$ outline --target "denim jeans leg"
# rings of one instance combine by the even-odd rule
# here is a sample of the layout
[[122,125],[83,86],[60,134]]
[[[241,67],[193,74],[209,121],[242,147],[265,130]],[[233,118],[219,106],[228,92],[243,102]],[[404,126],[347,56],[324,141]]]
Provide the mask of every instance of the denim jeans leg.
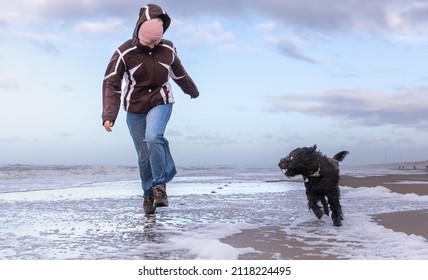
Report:
[[172,112],[172,104],[167,104],[163,105],[159,105],[151,109],[147,115],[146,122],[147,126],[146,129],[146,141],[149,152],[149,157],[153,179],[152,183],[154,185],[166,183],[173,179],[176,173],[176,167],[169,148],[169,143],[164,136],[164,133]]
[[145,141],[146,123],[146,114],[134,114],[127,112],[127,123],[129,131],[134,143],[135,148],[137,152],[139,169],[141,181],[142,188],[144,192],[144,196],[153,196],[152,183],[153,179],[147,145]]

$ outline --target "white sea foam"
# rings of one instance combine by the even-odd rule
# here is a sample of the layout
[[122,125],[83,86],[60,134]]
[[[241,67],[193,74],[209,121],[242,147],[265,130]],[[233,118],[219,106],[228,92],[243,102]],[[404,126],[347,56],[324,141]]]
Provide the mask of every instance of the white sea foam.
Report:
[[179,236],[170,239],[171,244],[171,248],[181,250],[188,250],[191,255],[198,259],[225,259],[223,260],[237,259],[240,254],[251,253],[256,251],[250,247],[242,248],[235,248],[227,244],[220,242],[219,239],[227,237],[236,234],[240,233],[244,230],[257,228],[255,225],[244,223],[237,223],[233,224],[229,223],[212,223],[191,232],[186,232]]

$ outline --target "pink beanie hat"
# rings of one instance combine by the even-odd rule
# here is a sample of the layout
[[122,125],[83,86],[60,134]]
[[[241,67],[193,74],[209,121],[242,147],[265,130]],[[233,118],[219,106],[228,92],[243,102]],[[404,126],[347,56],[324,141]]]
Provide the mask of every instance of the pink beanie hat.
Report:
[[142,23],[139,29],[138,36],[138,38],[144,42],[153,44],[157,44],[162,38],[163,32],[164,32],[163,25],[163,21],[159,18],[153,18],[155,19],[148,20]]

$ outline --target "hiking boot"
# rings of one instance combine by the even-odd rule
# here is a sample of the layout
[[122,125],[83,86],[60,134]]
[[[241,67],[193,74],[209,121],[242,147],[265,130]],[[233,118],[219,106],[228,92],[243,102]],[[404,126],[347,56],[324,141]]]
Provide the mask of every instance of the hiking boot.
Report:
[[154,198],[152,197],[144,197],[143,206],[143,207],[145,214],[153,214],[155,213]]
[[155,207],[165,207],[169,205],[166,190],[166,184],[160,184],[153,187],[154,199],[154,203]]

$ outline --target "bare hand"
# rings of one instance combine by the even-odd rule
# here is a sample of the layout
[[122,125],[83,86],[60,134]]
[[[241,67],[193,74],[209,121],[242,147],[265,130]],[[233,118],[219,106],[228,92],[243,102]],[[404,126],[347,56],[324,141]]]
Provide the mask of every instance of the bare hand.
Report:
[[104,122],[104,127],[107,132],[112,132],[112,128],[113,124],[112,122],[107,120],[107,121]]

